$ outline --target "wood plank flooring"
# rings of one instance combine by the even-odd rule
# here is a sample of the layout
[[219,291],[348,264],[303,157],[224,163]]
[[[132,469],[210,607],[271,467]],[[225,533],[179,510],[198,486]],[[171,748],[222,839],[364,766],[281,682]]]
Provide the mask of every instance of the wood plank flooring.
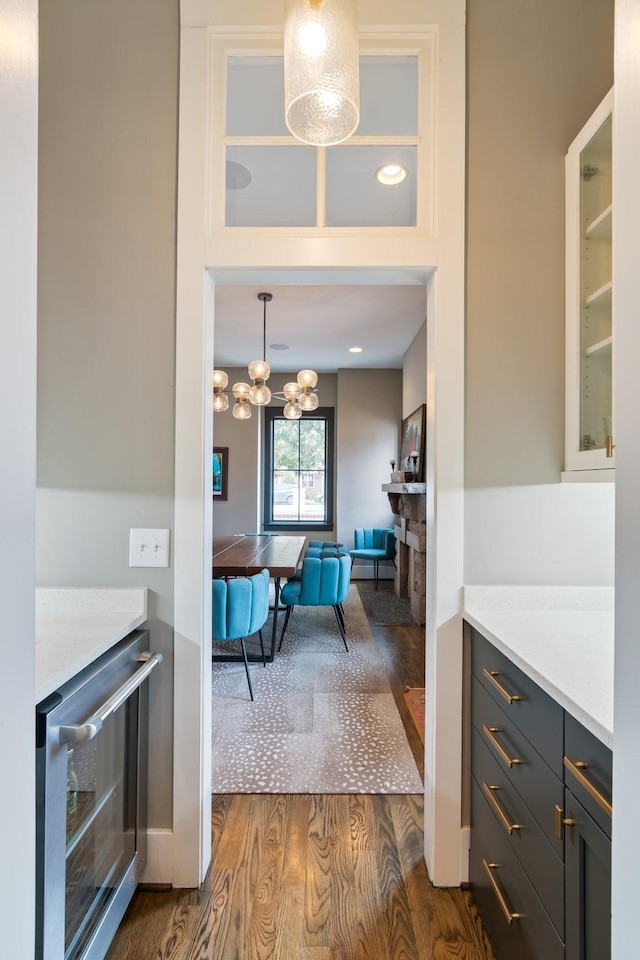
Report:
[[[431,886],[423,859],[422,796],[315,795],[214,795],[212,807],[213,864],[201,889],[137,893],[105,960],[455,960],[490,960],[491,954],[469,893],[456,889],[439,890]],[[422,747],[401,695],[405,686],[423,686],[423,628],[413,624],[379,625],[371,623],[416,760],[422,773]],[[360,591],[366,609],[366,583]]]

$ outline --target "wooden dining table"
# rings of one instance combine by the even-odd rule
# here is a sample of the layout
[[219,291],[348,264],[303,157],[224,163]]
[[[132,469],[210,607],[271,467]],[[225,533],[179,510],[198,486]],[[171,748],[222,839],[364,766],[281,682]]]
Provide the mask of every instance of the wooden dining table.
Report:
[[[222,536],[213,538],[212,573],[213,578],[226,577],[251,576],[266,568],[274,580],[275,592],[272,629],[271,648],[266,658],[270,661],[274,660],[281,577],[293,577],[303,553],[306,540],[306,536],[279,536],[267,534],[256,535]],[[216,654],[212,659],[225,662],[243,660],[241,656]],[[251,655],[250,660],[262,660]]]

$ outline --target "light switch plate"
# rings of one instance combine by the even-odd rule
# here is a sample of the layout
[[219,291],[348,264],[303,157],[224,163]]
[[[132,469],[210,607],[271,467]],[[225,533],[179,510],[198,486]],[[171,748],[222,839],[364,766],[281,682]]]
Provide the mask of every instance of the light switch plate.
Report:
[[129,567],[169,567],[169,529],[131,528],[130,532]]

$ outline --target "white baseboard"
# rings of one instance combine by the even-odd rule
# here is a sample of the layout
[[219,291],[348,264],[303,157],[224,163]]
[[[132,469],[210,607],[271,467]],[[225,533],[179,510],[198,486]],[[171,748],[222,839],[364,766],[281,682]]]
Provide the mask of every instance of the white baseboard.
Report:
[[173,831],[168,829],[161,829],[149,828],[147,832],[147,861],[141,881],[142,883],[157,884],[173,884]]
[[469,866],[470,844],[470,826],[461,827],[460,844],[460,879],[461,883],[469,883]]

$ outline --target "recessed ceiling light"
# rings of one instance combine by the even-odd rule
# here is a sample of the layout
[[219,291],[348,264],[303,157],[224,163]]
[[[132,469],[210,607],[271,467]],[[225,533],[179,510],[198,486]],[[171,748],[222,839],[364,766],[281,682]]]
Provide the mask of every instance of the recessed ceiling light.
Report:
[[250,185],[252,181],[252,175],[250,170],[245,166],[235,161],[228,160],[226,163],[226,189],[233,190],[240,190],[244,189]]
[[386,163],[377,169],[375,176],[379,183],[386,185],[395,185],[400,183],[407,177],[407,169],[402,163]]
[[349,352],[354,353],[359,353],[363,352],[363,348],[358,346],[353,346],[349,348]]
[[284,351],[289,349],[289,345],[281,343],[271,343],[268,348],[278,351]]

